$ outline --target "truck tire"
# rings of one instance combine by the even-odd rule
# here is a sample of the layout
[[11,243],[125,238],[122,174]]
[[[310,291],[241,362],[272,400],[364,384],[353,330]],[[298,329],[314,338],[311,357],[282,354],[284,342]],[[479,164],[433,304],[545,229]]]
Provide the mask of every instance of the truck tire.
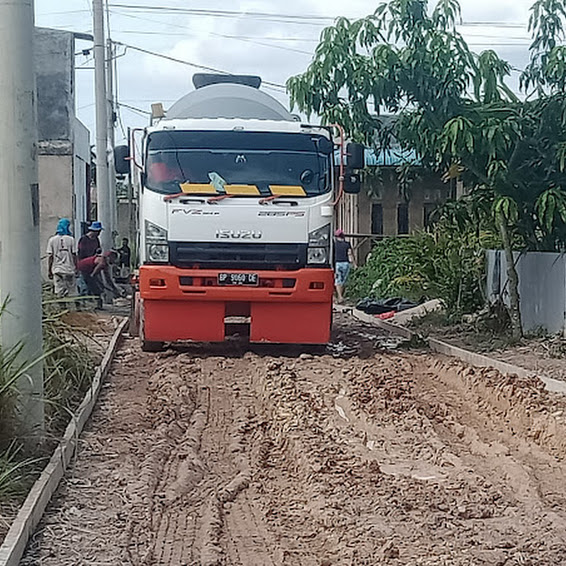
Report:
[[140,325],[140,296],[138,291],[135,291],[133,294],[130,307],[129,326],[129,332],[130,336],[135,337],[139,337]]
[[145,352],[149,352],[153,353],[160,352],[164,351],[165,347],[163,342],[146,341],[142,339],[141,342],[141,350]]

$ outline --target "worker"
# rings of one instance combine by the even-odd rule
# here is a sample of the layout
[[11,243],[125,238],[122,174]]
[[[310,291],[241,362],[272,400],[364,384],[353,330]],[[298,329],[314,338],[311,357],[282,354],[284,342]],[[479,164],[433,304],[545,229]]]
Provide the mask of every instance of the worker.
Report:
[[352,266],[355,266],[355,261],[350,243],[345,239],[345,235],[342,229],[337,229],[335,233],[334,250],[335,285],[337,296],[337,302],[341,304],[344,300],[344,295],[346,283]]
[[55,235],[50,238],[47,245],[48,265],[48,278],[53,280],[55,294],[61,298],[76,295],[77,250],[76,240],[72,235],[70,229],[70,222],[68,218],[63,218],[58,221]]
[[122,238],[122,246],[117,250],[119,254],[119,263],[120,267],[125,267],[129,268],[131,264],[131,249],[129,246],[129,242],[128,238]]
[[122,290],[117,287],[113,280],[111,272],[111,265],[117,261],[118,254],[114,249],[107,252],[84,258],[78,261],[78,268],[80,276],[79,282],[80,294],[83,296],[91,295],[97,297],[97,305],[101,310],[103,305],[102,296],[105,288],[112,291],[116,294],[121,296],[123,294]]
[[120,277],[128,277],[130,273],[131,261],[131,250],[128,238],[122,238],[122,245],[117,251],[119,255],[118,266],[120,273]]
[[181,170],[179,159],[176,155],[173,157],[162,152],[149,155],[148,162],[148,183],[153,186],[157,186],[172,181],[184,182],[185,180]]
[[78,245],[78,259],[81,260],[86,258],[95,256],[100,249],[101,251],[101,245],[99,237],[101,232],[103,229],[101,222],[96,221],[91,223],[85,235],[80,238]]

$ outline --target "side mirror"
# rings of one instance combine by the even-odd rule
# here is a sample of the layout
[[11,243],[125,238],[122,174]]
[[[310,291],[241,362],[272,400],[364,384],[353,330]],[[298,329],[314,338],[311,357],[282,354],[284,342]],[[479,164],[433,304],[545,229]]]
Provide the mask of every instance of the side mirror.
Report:
[[130,173],[130,154],[129,147],[126,145],[115,147],[114,152],[114,160],[116,173],[121,175],[125,175]]
[[346,148],[347,156],[347,168],[350,170],[363,169],[365,166],[365,148],[363,144],[353,143],[348,143]]
[[355,173],[350,171],[346,171],[344,181],[344,192],[348,194],[359,194],[361,190],[361,177],[359,173]]

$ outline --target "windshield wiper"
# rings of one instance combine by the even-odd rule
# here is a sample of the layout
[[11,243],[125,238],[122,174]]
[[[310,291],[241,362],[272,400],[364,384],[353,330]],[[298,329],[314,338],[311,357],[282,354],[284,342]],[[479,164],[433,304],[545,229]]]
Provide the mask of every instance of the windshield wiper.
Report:
[[163,200],[166,202],[183,196],[187,196],[187,194],[183,192],[164,196]]
[[263,205],[264,204],[275,201],[275,200],[280,198],[284,195],[272,195],[268,197],[265,197],[259,200],[259,204]]
[[214,204],[220,201],[238,196],[239,195],[231,194],[222,194],[220,195],[208,198],[207,203],[210,204]]

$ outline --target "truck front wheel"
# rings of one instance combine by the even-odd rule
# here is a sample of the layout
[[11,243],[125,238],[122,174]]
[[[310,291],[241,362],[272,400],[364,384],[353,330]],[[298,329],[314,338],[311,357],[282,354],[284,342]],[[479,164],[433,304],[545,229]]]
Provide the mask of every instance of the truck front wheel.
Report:
[[130,309],[129,326],[129,332],[130,336],[135,337],[139,337],[140,323],[140,309],[141,305],[140,300],[140,295],[138,291],[134,291],[131,301]]

